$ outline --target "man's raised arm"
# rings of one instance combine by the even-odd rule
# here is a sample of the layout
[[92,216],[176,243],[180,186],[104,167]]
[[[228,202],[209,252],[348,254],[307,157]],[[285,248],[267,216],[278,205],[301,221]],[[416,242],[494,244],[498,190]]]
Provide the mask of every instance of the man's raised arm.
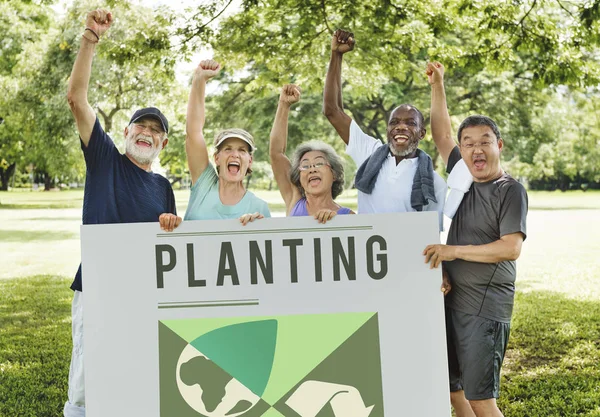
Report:
[[109,28],[113,19],[111,13],[105,10],[98,9],[88,13],[86,20],[86,27],[82,35],[79,51],[74,64],[69,82],[67,97],[70,107],[75,119],[80,138],[87,148],[96,119],[96,115],[87,98],[91,67],[96,45],[102,36]]
[[333,35],[331,45],[331,56],[325,83],[324,89],[323,112],[345,143],[348,144],[349,138],[350,126],[352,119],[344,112],[342,100],[342,91],[341,72],[342,58],[343,54],[353,49],[355,44],[354,34],[349,32],[338,29]]
[[451,122],[447,106],[443,77],[444,75],[444,66],[438,62],[427,63],[426,73],[431,87],[431,132],[436,146],[446,165],[448,164],[449,156],[456,144],[452,138]]

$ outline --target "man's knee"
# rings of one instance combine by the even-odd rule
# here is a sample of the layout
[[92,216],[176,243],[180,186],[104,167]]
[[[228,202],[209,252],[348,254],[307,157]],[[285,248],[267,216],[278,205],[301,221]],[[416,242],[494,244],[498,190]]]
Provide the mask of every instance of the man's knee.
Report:
[[461,390],[459,391],[454,391],[450,393],[450,397],[452,406],[455,407],[457,406],[455,405],[468,404],[468,400],[466,400],[464,393],[465,392]]
[[474,417],[475,415],[471,407],[469,401],[465,397],[463,389],[458,391],[451,391],[450,395],[451,403],[457,417]]
[[470,405],[472,409],[477,417],[503,417],[503,415],[497,406],[495,397],[490,399],[480,400],[469,400]]

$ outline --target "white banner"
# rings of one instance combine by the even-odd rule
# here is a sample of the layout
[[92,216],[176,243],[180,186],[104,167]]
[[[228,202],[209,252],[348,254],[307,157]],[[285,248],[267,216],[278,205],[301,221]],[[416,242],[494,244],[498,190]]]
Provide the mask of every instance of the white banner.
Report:
[[421,253],[427,244],[439,243],[437,212],[338,216],[323,226],[310,217],[261,219],[244,227],[237,220],[184,222],[174,233],[161,232],[158,223],[82,226],[86,400],[87,416],[204,417],[266,416],[311,417],[450,416],[443,299],[440,270],[430,270]]

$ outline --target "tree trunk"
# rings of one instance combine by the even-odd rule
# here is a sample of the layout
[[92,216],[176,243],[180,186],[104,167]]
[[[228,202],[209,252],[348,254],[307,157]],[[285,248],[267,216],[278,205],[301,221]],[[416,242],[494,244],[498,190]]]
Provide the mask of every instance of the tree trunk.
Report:
[[563,192],[567,191],[568,189],[569,183],[569,179],[565,177],[561,176],[558,181],[558,188]]
[[54,184],[53,178],[47,173],[44,173],[44,191],[50,191]]
[[112,132],[113,118],[116,113],[120,110],[121,110],[120,99],[119,101],[120,95],[117,99],[117,103],[115,107],[113,108],[107,113],[100,108],[98,108],[98,112],[102,117],[104,121],[104,131],[107,132]]
[[106,117],[104,118],[105,126],[105,131],[108,132],[112,132],[112,117]]
[[0,191],[8,191],[8,188],[11,177],[13,176],[16,168],[16,163],[12,163],[12,164],[7,167],[9,168],[3,169],[5,168],[0,168]]

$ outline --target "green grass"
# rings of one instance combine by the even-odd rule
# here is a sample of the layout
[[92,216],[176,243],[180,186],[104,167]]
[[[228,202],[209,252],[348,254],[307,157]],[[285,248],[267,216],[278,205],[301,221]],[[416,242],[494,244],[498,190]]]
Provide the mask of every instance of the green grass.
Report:
[[[600,416],[600,238],[600,192],[531,192],[528,233],[518,265],[517,293],[509,346],[502,373],[500,406],[506,417]],[[0,201],[29,208],[0,210],[0,254],[2,261],[0,271],[0,417],[61,416],[66,395],[70,350],[70,303],[72,294],[68,287],[79,263],[79,230],[82,191],[54,192],[16,192],[0,193]],[[256,193],[268,201],[274,211],[283,206],[278,191]],[[180,213],[184,213],[189,191],[177,191],[176,196]],[[338,200],[343,205],[355,206],[355,192],[349,191]],[[40,210],[39,205],[54,207]]]
[[70,330],[70,303],[73,293],[68,289],[69,279],[47,276],[38,276],[13,280],[0,280],[0,417],[26,417],[61,416],[64,403],[66,399],[68,373],[71,347]]
[[503,368],[499,406],[506,416],[600,416],[600,300],[582,301],[549,291],[539,291],[517,294],[512,324],[509,346]]
[[[59,192],[27,191],[20,191],[0,192],[0,209],[81,208],[83,200],[83,190],[68,190]],[[600,190],[590,190],[586,192],[580,191],[563,192],[559,191],[528,191],[530,209],[547,210],[600,209]],[[285,211],[282,198],[277,190],[268,191],[264,190],[250,190],[269,203],[272,211]],[[357,205],[356,200],[357,190],[346,190],[337,200],[341,205],[356,209]],[[175,194],[178,211],[184,214],[189,198],[189,190],[176,190]]]
[[68,234],[58,231],[26,231],[4,230],[0,230],[0,240],[6,242],[10,242],[14,243],[19,242],[28,242],[33,240],[44,241],[51,241],[67,239],[78,238],[78,235],[72,233]]
[[56,209],[61,208],[78,208],[82,207],[83,199],[83,190],[49,191],[51,192],[25,190],[27,191],[18,191],[0,192],[0,209],[43,209],[52,208]]
[[529,199],[529,208],[536,210],[566,210],[589,209],[600,209],[600,190],[590,190],[586,191],[570,191],[566,192],[558,191],[528,191]]

